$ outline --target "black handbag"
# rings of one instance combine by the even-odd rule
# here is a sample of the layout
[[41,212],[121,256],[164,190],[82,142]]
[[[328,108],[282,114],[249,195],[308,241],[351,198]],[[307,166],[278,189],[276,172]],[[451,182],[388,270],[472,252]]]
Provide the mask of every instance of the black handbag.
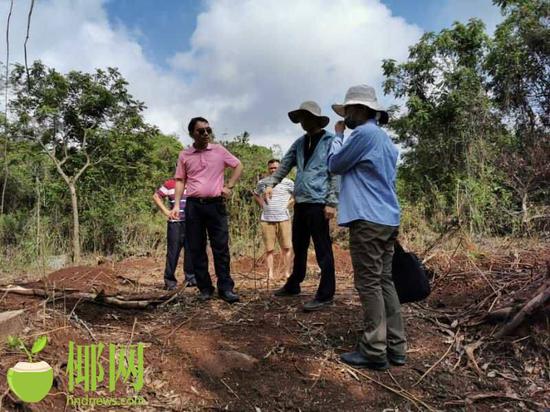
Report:
[[405,251],[400,244],[396,241],[392,264],[392,278],[401,304],[402,303],[415,302],[420,301],[428,297],[431,291],[427,270],[415,254],[411,253]]

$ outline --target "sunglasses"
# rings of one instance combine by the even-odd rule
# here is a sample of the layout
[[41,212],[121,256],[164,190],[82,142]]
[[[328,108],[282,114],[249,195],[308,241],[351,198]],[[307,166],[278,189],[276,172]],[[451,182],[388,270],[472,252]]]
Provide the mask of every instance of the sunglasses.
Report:
[[208,135],[212,134],[212,129],[209,127],[205,127],[207,128],[199,128],[195,131],[199,133],[199,135]]

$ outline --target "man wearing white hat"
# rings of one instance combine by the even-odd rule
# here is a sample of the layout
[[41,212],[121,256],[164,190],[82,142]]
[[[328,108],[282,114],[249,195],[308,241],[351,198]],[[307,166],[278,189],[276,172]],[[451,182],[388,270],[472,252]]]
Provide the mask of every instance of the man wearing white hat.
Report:
[[294,255],[293,269],[284,286],[275,292],[275,296],[298,296],[301,292],[300,284],[305,278],[307,266],[307,256],[310,239],[313,240],[317,261],[321,270],[321,280],[314,299],[303,306],[304,311],[313,311],[321,309],[332,303],[335,290],[335,273],[333,252],[328,221],[334,216],[337,202],[336,187],[336,177],[328,173],[327,158],[334,135],[324,130],[329,122],[329,118],[321,115],[321,110],[318,104],[312,101],[305,101],[299,108],[288,113],[290,120],[294,123],[300,123],[306,133],[296,140],[283,158],[277,171],[264,180],[265,185],[264,196],[268,202],[271,197],[272,187],[280,182],[296,165],[297,171],[294,189],[295,204],[292,226],[292,240]]
[[[350,87],[346,94],[344,104],[334,104],[332,109],[346,120],[335,125],[336,133],[328,159],[329,172],[342,175],[339,199],[339,225],[350,227],[350,251],[354,273],[354,282],[364,309],[365,328],[356,351],[342,354],[342,361],[353,366],[381,370],[387,369],[390,363],[396,365],[405,365],[406,342],[399,301],[392,279],[392,257],[400,221],[400,210],[395,186],[398,151],[387,134],[378,125],[388,123],[388,114],[378,102],[373,88],[365,85]],[[354,130],[345,139],[343,134],[346,127]]]

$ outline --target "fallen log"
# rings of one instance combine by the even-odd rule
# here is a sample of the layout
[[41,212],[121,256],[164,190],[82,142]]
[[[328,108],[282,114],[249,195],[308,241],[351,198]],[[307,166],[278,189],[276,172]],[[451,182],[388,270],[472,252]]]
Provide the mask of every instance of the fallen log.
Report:
[[526,303],[518,313],[494,335],[497,338],[501,338],[505,336],[510,334],[525,321],[526,318],[536,312],[539,308],[544,307],[550,298],[550,285],[547,283],[542,290]]
[[1,292],[18,294],[19,295],[32,296],[49,297],[53,297],[57,294],[65,294],[68,292],[79,292],[79,289],[69,289],[57,290],[53,289],[49,291],[43,289],[29,288],[24,288],[26,287],[8,285],[8,287],[0,288]]
[[69,290],[47,290],[36,288],[26,288],[19,286],[9,286],[6,288],[0,288],[0,292],[17,294],[27,296],[35,296],[43,298],[58,299],[76,299],[89,302],[108,305],[128,309],[142,309],[159,304],[168,300],[178,293],[177,291],[166,293],[157,294],[151,293],[145,293],[130,295],[107,295],[101,291],[97,293],[80,292],[73,289]]
[[122,300],[152,300],[156,301],[159,300],[164,301],[177,294],[172,291],[169,292],[164,292],[158,293],[152,292],[138,293],[126,295],[123,295],[119,293],[115,295],[111,295],[107,294],[106,296],[112,296]]
[[520,309],[515,306],[509,306],[503,308],[497,309],[487,313],[485,316],[484,320],[490,323],[504,322],[509,320],[512,316],[514,314]]

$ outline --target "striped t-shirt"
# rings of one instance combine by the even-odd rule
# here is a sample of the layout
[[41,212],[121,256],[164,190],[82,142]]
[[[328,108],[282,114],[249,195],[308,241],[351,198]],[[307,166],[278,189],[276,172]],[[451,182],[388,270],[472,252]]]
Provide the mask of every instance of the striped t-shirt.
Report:
[[[261,219],[262,221],[271,222],[278,222],[288,220],[290,217],[288,209],[288,203],[294,191],[294,182],[287,178],[285,178],[273,188],[272,197],[268,203],[264,203]],[[255,194],[259,195],[265,191],[266,183],[264,178],[259,181],[256,188]]]
[[[170,209],[173,209],[175,202],[175,191],[176,179],[169,179],[164,182],[162,186],[158,189],[156,193],[163,199],[167,198],[169,201]],[[180,200],[180,211],[179,220],[170,219],[171,222],[184,221],[185,219],[185,213],[186,197],[185,192]]]

